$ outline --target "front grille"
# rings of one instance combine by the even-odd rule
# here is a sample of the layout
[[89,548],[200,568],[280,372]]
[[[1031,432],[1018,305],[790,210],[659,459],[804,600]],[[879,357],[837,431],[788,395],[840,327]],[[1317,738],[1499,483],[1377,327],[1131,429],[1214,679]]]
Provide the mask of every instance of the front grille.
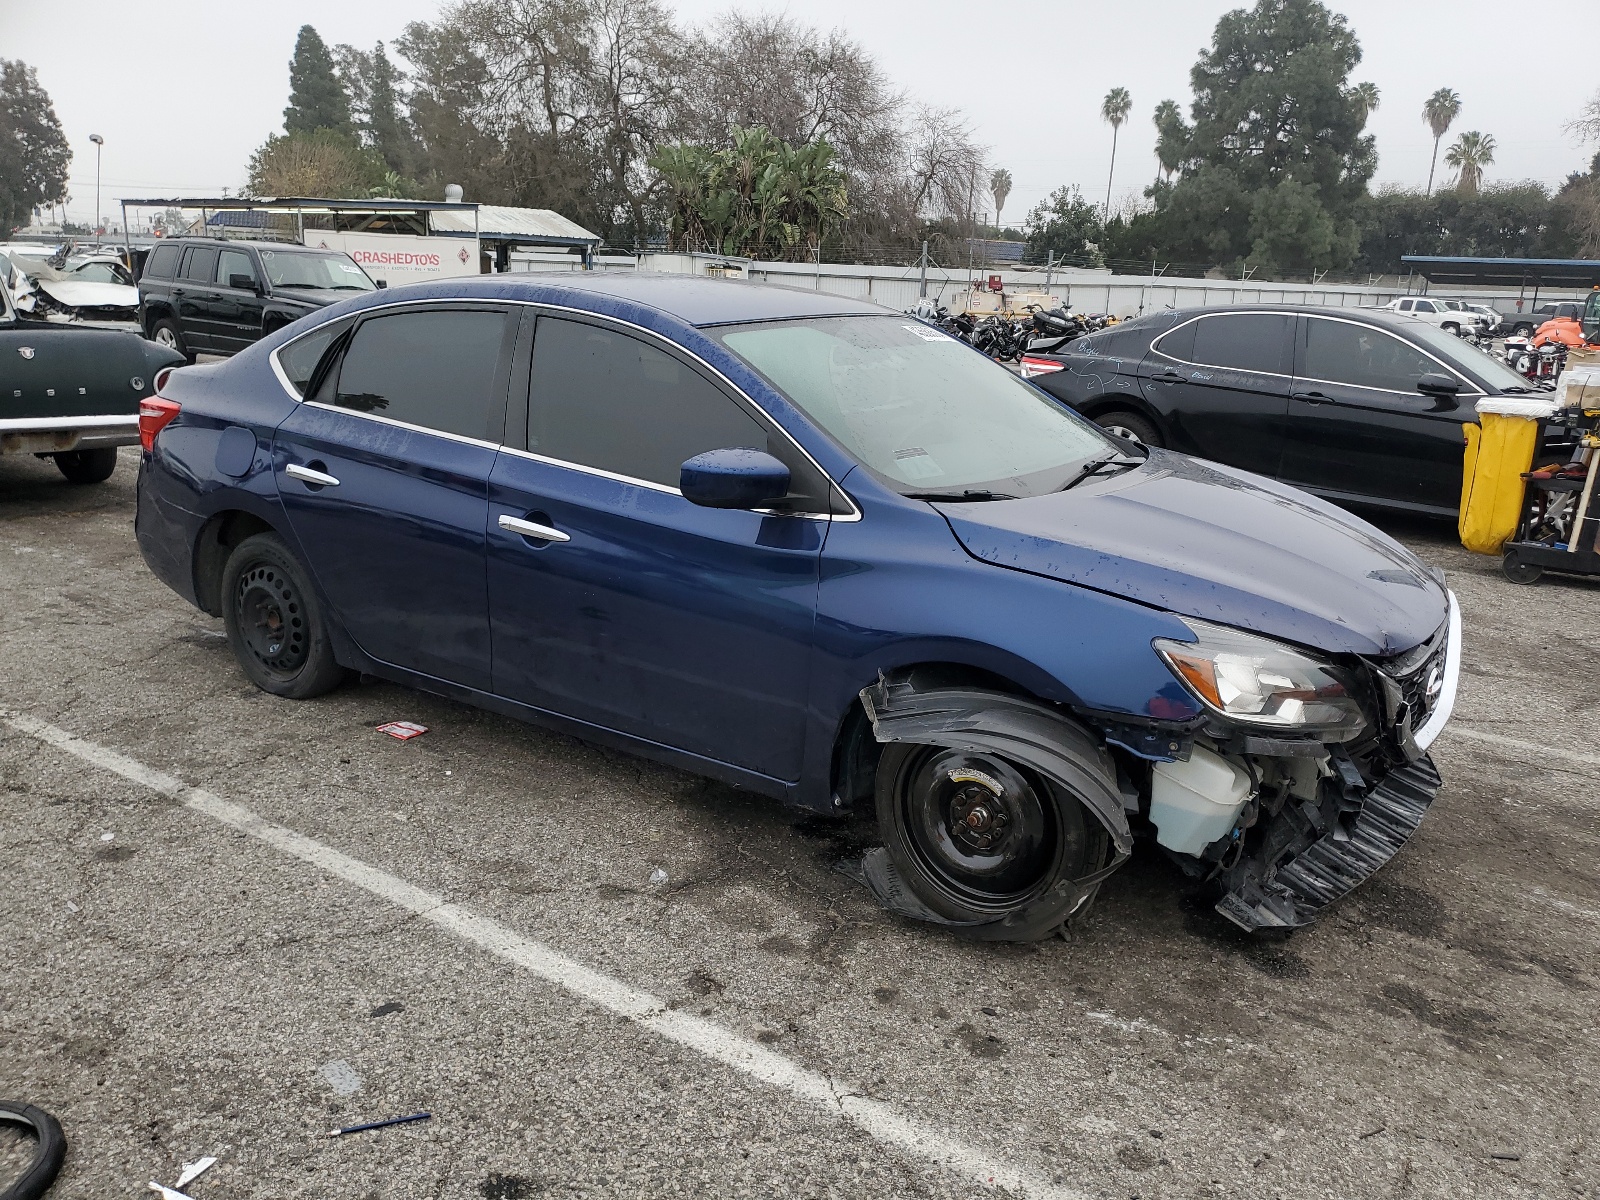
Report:
[[[1406,653],[1378,663],[1379,669],[1399,686],[1403,700],[1408,707],[1410,728],[1414,731],[1421,728],[1430,716],[1441,694],[1449,641],[1447,621],[1431,638]],[[1430,680],[1435,684],[1430,695]]]

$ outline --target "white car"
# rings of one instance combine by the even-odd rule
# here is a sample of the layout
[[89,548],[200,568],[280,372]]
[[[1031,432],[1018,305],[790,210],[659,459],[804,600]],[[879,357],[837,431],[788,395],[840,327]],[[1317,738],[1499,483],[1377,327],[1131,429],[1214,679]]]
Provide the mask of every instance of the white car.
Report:
[[1381,306],[1381,310],[1391,311],[1426,321],[1445,331],[1459,335],[1464,332],[1486,334],[1491,324],[1486,316],[1469,310],[1461,301],[1422,297],[1404,297]]

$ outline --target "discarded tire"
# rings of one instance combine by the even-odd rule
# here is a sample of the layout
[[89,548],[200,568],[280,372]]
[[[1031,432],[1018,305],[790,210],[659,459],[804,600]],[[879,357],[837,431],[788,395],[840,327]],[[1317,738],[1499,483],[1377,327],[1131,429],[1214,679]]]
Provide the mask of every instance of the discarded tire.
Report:
[[32,1130],[39,1141],[34,1160],[21,1176],[0,1192],[0,1200],[36,1200],[44,1195],[54,1182],[62,1166],[66,1148],[66,1142],[60,1124],[52,1115],[34,1106],[18,1102],[0,1100],[0,1122],[19,1125]]

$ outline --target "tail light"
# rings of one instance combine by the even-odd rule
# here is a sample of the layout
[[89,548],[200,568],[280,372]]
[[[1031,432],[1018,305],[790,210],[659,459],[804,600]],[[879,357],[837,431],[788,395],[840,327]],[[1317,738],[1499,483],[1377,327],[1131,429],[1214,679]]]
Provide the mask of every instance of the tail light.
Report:
[[1019,363],[1020,373],[1025,379],[1057,372],[1064,369],[1065,363],[1053,360],[1024,356]]
[[176,402],[157,395],[141,400],[139,408],[139,431],[141,445],[145,451],[152,451],[156,435],[180,413],[182,407]]

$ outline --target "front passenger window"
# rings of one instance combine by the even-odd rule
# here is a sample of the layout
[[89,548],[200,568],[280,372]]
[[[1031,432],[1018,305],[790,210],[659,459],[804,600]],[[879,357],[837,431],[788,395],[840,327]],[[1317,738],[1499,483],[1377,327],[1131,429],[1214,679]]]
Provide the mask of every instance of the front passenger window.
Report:
[[768,449],[767,432],[743,408],[679,358],[622,332],[573,321],[541,316],[537,326],[532,372],[527,449],[540,455],[674,488],[678,487],[682,462],[708,450],[734,447]]
[[360,323],[339,366],[333,401],[337,406],[435,430],[478,439],[499,440],[504,420],[503,390],[495,389],[507,324],[505,314],[495,311],[444,311],[435,310],[376,316]]
[[216,277],[216,282],[223,286],[230,286],[233,275],[248,276],[254,283],[256,275],[251,259],[247,253],[235,250],[222,250],[219,256]]
[[1358,323],[1308,317],[1302,375],[1311,379],[1375,389],[1415,393],[1417,380],[1425,373],[1444,373],[1440,365],[1408,343],[1374,327]]

